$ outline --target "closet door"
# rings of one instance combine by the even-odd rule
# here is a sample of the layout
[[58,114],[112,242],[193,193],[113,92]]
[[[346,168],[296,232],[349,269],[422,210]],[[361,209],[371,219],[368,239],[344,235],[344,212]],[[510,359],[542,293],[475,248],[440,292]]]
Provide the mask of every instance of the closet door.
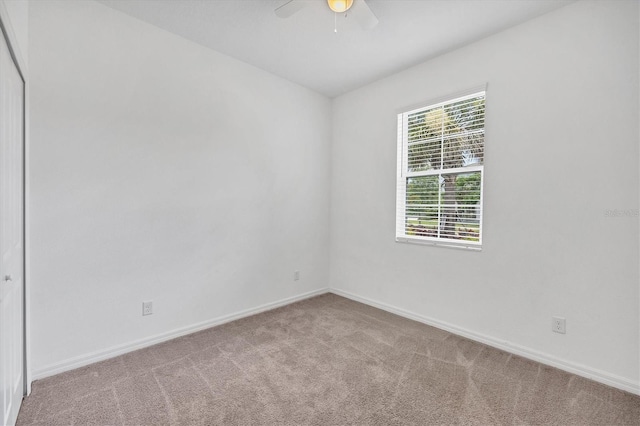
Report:
[[5,39],[0,32],[0,271],[0,420],[1,424],[14,425],[23,396],[24,366],[24,236],[23,212],[24,182],[23,178],[24,116],[24,83],[12,58]]

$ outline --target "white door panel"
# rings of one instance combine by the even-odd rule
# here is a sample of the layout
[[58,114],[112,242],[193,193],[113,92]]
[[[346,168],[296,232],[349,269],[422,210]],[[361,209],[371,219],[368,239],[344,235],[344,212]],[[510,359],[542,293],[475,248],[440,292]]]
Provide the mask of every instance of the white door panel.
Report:
[[0,410],[2,424],[11,425],[15,423],[23,395],[24,365],[23,337],[24,323],[23,309],[24,305],[23,208],[24,191],[23,186],[23,121],[24,84],[12,59],[4,37],[0,33],[0,270]]

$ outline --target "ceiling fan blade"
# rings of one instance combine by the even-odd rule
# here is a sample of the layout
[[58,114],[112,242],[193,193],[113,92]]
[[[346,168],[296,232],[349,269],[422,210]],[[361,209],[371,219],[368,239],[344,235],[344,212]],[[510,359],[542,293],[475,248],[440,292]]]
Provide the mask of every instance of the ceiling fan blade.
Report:
[[371,10],[365,0],[355,0],[353,5],[349,11],[349,15],[358,22],[361,27],[365,30],[369,30],[373,28],[377,25],[379,21],[375,15]]
[[278,17],[283,18],[287,18],[291,16],[301,10],[307,7],[308,3],[303,1],[297,0],[290,0],[279,7],[275,9],[275,13]]

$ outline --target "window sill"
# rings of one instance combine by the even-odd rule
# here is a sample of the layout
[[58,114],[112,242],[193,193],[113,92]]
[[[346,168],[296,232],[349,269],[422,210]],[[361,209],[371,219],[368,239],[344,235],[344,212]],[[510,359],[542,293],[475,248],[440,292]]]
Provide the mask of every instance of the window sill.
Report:
[[460,249],[474,251],[481,251],[483,246],[479,243],[465,242],[445,241],[429,239],[424,239],[404,237],[396,237],[396,242],[401,243],[406,243],[419,245],[434,246],[449,248]]

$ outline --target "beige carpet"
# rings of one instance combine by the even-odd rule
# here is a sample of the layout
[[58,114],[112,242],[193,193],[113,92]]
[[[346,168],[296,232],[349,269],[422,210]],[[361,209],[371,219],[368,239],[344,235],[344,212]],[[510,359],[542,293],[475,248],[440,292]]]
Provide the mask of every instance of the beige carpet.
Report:
[[399,425],[472,424],[547,425],[640,425],[640,397],[629,394],[453,335],[332,294],[328,294],[230,323],[79,369],[34,382],[32,395],[25,400],[18,419],[18,425],[36,424],[49,425],[170,425]]

